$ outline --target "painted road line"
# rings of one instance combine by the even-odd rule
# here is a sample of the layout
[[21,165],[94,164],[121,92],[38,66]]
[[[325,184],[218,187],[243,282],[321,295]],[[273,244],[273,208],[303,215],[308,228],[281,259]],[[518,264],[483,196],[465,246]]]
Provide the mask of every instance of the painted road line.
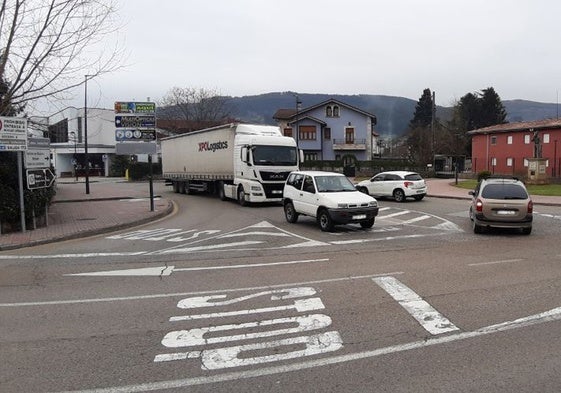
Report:
[[44,255],[0,255],[0,259],[4,260],[21,259],[51,259],[74,258],[96,258],[103,257],[126,256],[134,256],[145,255],[148,253],[145,251],[141,251],[137,252],[106,252],[75,254],[66,254]]
[[412,290],[393,277],[392,276],[372,278],[372,280],[388,293],[392,297],[420,323],[422,327],[430,333],[436,335],[458,330],[458,328]]
[[412,212],[408,210],[405,210],[386,215],[381,216],[377,217],[383,219],[389,218],[392,218],[398,216],[405,215],[410,213]]
[[477,263],[468,264],[468,266],[475,266],[490,265],[507,263],[511,263],[523,261],[523,259],[510,259],[506,260],[493,261]]
[[344,277],[320,280],[273,285],[244,288],[234,288],[211,291],[181,292],[183,293],[168,293],[147,295],[103,298],[93,298],[47,301],[11,303],[0,303],[0,307],[46,306],[76,304],[82,304],[104,302],[131,301],[160,299],[163,298],[193,296],[214,294],[233,293],[246,291],[263,290],[270,290],[273,288],[281,288],[320,284],[327,283],[370,279],[374,277],[391,275],[392,276],[404,274],[405,273],[404,272],[392,272],[369,275]]
[[431,218],[431,216],[427,215],[423,215],[406,221],[403,221],[402,224],[410,224],[421,221]]
[[60,392],[64,393],[123,393],[144,392],[168,389],[177,389],[186,387],[207,385],[217,383],[275,375],[292,372],[298,372],[315,368],[346,363],[364,359],[372,359],[383,356],[452,343],[525,328],[545,323],[561,320],[561,306],[545,312],[481,328],[474,331],[459,333],[401,344],[365,351],[304,361],[283,365],[243,370],[205,376],[145,383],[132,385],[125,385],[75,391]]

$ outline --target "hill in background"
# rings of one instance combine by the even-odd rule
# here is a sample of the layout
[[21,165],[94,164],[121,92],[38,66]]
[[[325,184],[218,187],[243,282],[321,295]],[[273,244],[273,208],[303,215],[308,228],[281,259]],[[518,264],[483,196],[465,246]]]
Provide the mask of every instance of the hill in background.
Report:
[[[332,98],[376,115],[377,119],[376,131],[385,137],[395,137],[402,136],[406,131],[415,110],[416,100],[401,97],[378,95],[348,95],[326,94],[298,94],[302,109],[312,106]],[[275,125],[273,115],[279,109],[296,108],[296,95],[288,92],[238,97],[227,97],[228,103],[232,117],[248,122]],[[522,100],[503,100],[508,115],[506,121],[513,122],[538,120],[550,118],[557,118],[559,114],[559,105],[554,103],[544,103]],[[437,107],[437,117],[444,121],[450,119],[452,112],[452,107]]]

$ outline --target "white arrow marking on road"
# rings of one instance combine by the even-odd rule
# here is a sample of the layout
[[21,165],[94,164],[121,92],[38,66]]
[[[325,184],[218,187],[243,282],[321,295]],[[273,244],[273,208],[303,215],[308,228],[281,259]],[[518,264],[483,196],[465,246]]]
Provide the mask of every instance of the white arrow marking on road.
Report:
[[153,276],[157,277],[162,276],[169,276],[172,272],[189,271],[215,270],[260,267],[305,263],[326,262],[330,259],[313,259],[309,260],[290,261],[265,263],[236,265],[224,266],[193,267],[191,268],[176,268],[173,266],[166,266],[154,267],[131,269],[82,273],[66,274],[63,276],[144,276]]

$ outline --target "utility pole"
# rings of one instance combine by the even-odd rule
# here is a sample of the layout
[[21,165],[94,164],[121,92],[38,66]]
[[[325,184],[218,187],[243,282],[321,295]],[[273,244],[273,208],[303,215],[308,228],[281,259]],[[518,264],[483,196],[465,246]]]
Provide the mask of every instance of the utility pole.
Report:
[[432,143],[431,145],[432,157],[433,171],[435,168],[434,169],[435,160],[434,162],[435,154],[435,114],[436,110],[435,97],[435,93],[433,90],[432,94],[431,113],[431,126]]

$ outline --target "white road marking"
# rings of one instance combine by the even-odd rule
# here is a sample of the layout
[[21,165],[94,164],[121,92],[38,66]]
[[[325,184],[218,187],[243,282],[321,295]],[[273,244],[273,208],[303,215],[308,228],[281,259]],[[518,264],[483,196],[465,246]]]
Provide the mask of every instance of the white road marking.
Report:
[[386,215],[380,216],[378,218],[386,219],[387,218],[392,218],[398,216],[404,215],[410,213],[412,213],[408,210],[404,210],[402,211],[398,211],[398,212]]
[[425,220],[430,218],[430,216],[428,215],[423,215],[406,221],[403,221],[403,224],[410,224]]
[[301,286],[318,284],[336,282],[349,281],[365,279],[370,279],[374,277],[391,275],[392,276],[404,274],[403,272],[389,272],[379,274],[359,276],[354,276],[313,281],[292,283],[286,284],[270,285],[257,287],[224,289],[213,291],[205,291],[174,293],[169,293],[148,295],[102,298],[95,298],[51,301],[30,302],[8,303],[0,303],[0,307],[45,306],[75,304],[81,304],[103,302],[146,300],[175,297],[194,296],[196,295],[232,293],[244,291],[261,290],[269,290],[272,288],[283,288],[295,286]]
[[157,276],[168,276],[175,272],[188,271],[221,270],[260,267],[305,263],[326,262],[330,259],[314,259],[312,260],[289,261],[281,262],[261,263],[237,265],[219,266],[192,267],[190,268],[176,268],[173,266],[164,266],[118,270],[106,271],[91,272],[68,274],[64,274],[64,276]]
[[[329,316],[322,314],[312,314],[308,315],[280,318],[224,325],[217,325],[186,330],[178,330],[167,333],[162,340],[162,345],[168,348],[178,348],[200,346],[214,344],[226,343],[235,341],[255,339],[287,334],[299,333],[326,328],[331,325],[332,321]],[[264,331],[253,331],[250,333],[246,333],[221,336],[217,336],[212,333],[234,331],[244,329],[251,329],[255,330],[257,328],[265,328]],[[273,330],[266,329],[278,325],[284,325],[286,326]],[[213,335],[206,339],[205,335]]]
[[[260,364],[269,362],[285,360],[316,355],[335,351],[342,348],[342,340],[338,332],[332,330],[331,332],[321,333],[309,336],[304,336],[252,344],[242,345],[224,348],[181,353],[161,354],[156,356],[154,361],[159,362],[175,360],[180,360],[201,357],[203,369],[212,370]],[[286,347],[291,347],[298,344],[305,344],[305,349],[270,355],[246,357],[248,356],[240,357],[243,352],[255,353],[255,351]]]
[[174,248],[160,251],[152,252],[152,254],[166,255],[171,254],[175,254],[188,253],[196,251],[204,251],[221,249],[231,247],[236,247],[250,245],[260,244],[265,243],[262,241],[239,241],[241,242],[236,242],[220,244],[211,245],[180,248]]
[[458,330],[458,328],[412,290],[393,277],[388,276],[373,278],[372,280],[388,293],[392,297],[421,324],[421,326],[431,334],[436,335]]
[[475,263],[468,264],[468,266],[476,266],[489,265],[507,263],[511,263],[523,261],[523,259],[511,259],[507,260],[491,261],[487,262]]
[[441,232],[443,233],[425,234],[417,234],[398,236],[389,236],[381,238],[369,239],[371,238],[363,239],[357,239],[337,241],[331,241],[330,243],[334,245],[354,244],[372,242],[391,241],[389,240],[403,239],[420,238],[424,237],[435,236],[448,235],[448,233]]
[[71,254],[65,254],[43,255],[0,255],[0,259],[5,259],[9,260],[16,259],[51,259],[74,258],[97,258],[102,257],[125,256],[134,256],[145,255],[147,251],[140,251],[138,252],[125,252],[93,253]]
[[[460,333],[417,341],[371,350],[298,362],[285,365],[252,369],[205,376],[121,386],[65,392],[60,393],[128,393],[181,388],[192,386],[197,386],[223,382],[254,378],[291,372],[296,372],[304,370],[382,356],[460,341],[508,331],[520,329],[540,324],[561,320],[561,306],[545,312],[518,319],[484,327],[474,331]],[[245,350],[250,350],[246,345]]]
[[311,299],[295,300],[293,305],[285,305],[281,306],[260,308],[256,309],[242,310],[223,312],[203,314],[176,316],[170,317],[169,321],[172,322],[192,320],[227,317],[234,316],[257,314],[290,310],[294,310],[298,312],[304,312],[323,309],[325,308],[320,298],[309,298]]

